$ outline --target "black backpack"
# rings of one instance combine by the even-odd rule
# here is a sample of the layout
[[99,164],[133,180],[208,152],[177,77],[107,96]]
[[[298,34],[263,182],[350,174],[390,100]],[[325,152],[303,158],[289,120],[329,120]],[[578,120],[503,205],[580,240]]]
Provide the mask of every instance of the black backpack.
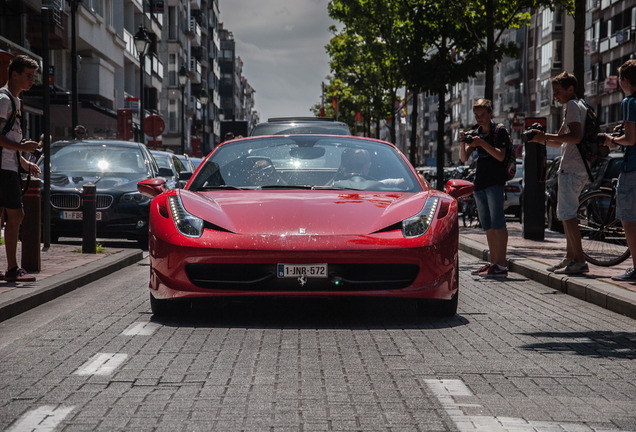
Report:
[[[515,177],[517,167],[516,160],[516,156],[510,139],[508,139],[505,148],[506,150],[506,154],[502,163],[504,164],[506,176],[506,181],[510,180]],[[494,130],[494,143],[497,143],[498,137],[498,132],[505,126],[502,124],[497,124]]]
[[589,164],[600,157],[604,157],[608,155],[609,149],[603,145],[603,140],[599,140],[599,134],[601,134],[600,122],[591,106],[581,99],[580,101],[583,103],[586,108],[586,113],[585,128],[581,142],[577,145],[587,171],[590,180],[594,180],[590,169]]
[[592,162],[599,157],[607,156],[609,151],[607,147],[602,145],[604,141],[599,141],[598,136],[601,132],[600,123],[592,107],[584,101],[580,100],[585,106],[587,111],[585,125],[585,129],[583,132],[583,137],[581,141],[578,145],[579,149],[584,160]]

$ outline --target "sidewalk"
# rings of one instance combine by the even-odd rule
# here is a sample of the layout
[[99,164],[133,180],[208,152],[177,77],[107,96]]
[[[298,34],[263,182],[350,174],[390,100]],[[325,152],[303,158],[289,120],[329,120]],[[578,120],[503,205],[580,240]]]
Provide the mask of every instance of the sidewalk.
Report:
[[[560,275],[548,272],[546,268],[558,262],[565,256],[566,242],[563,234],[547,230],[543,241],[528,240],[523,238],[522,225],[517,222],[508,222],[509,239],[507,256],[510,270],[547,286],[613,311],[636,319],[636,283],[628,282],[619,282],[611,280],[611,276],[623,274],[633,263],[631,257],[621,264],[611,267],[602,267],[589,264],[589,273],[582,275]],[[470,228],[460,227],[460,249],[486,261],[488,254],[488,250],[485,233],[479,228]]]
[[[547,286],[636,319],[636,283],[611,281],[611,276],[621,274],[632,264],[631,258],[620,265],[612,267],[599,267],[590,264],[590,272],[582,276],[555,275],[544,270],[558,261],[565,255],[566,242],[563,234],[545,230],[545,241],[523,240],[521,224],[514,222],[508,222],[509,235],[508,258],[510,270]],[[102,254],[81,254],[81,244],[52,244],[49,250],[41,252],[42,271],[30,272],[38,278],[35,283],[11,283],[0,280],[0,322],[10,318],[143,259],[144,253],[140,249],[119,247],[107,247]],[[460,249],[485,261],[488,252],[485,235],[481,228],[460,228]],[[5,246],[0,246],[0,271],[6,270]],[[20,249],[18,249],[18,258],[20,261]]]
[[[81,245],[71,244],[52,244],[49,250],[41,250],[41,272],[28,272],[37,278],[36,282],[28,283],[20,283],[0,281],[0,322],[24,312],[136,262],[143,258],[143,252],[139,249],[115,248],[104,248],[103,253],[91,254],[81,254]],[[6,268],[6,254],[4,244],[0,248],[0,271],[4,272]],[[18,262],[21,262],[21,243],[18,243]]]

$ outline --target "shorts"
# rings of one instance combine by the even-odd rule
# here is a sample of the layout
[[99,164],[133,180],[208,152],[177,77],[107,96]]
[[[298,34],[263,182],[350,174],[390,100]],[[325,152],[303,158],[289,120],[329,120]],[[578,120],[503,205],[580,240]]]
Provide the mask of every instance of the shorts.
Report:
[[622,221],[631,222],[636,222],[636,171],[634,172],[621,172],[619,178],[617,186],[616,203],[616,217]]
[[0,208],[15,209],[23,209],[22,200],[22,191],[21,178],[17,172],[6,170],[0,170]]
[[504,207],[505,193],[503,185],[494,185],[478,191],[473,192],[480,222],[484,231],[492,229],[501,229],[506,227],[506,221],[504,211]]
[[587,173],[565,173],[559,170],[558,177],[557,217],[561,221],[571,220],[576,218],[579,204],[579,196],[587,181],[588,177]]

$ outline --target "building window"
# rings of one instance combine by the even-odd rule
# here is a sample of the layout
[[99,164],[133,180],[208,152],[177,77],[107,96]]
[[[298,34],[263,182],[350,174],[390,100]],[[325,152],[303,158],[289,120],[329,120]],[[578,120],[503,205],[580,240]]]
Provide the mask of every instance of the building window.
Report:
[[177,74],[177,63],[176,54],[172,53],[170,55],[169,53],[168,74],[169,80],[168,85],[171,86],[176,86],[178,85]]
[[168,124],[168,131],[172,133],[178,132],[177,119],[177,104],[175,99],[169,99],[168,114],[169,119]]
[[552,61],[551,61],[553,53],[553,42],[551,41],[541,46],[541,73],[549,72],[552,66]]

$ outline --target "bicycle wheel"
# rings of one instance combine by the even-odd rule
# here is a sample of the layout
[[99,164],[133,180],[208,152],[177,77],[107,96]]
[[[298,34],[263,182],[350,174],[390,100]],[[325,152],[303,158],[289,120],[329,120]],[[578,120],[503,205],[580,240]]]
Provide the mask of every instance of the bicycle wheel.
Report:
[[615,215],[615,202],[612,202],[612,195],[610,191],[599,190],[588,193],[580,198],[577,214],[578,223],[581,234],[583,251],[587,261],[593,264],[601,266],[613,266],[626,260],[630,255],[622,225]]

